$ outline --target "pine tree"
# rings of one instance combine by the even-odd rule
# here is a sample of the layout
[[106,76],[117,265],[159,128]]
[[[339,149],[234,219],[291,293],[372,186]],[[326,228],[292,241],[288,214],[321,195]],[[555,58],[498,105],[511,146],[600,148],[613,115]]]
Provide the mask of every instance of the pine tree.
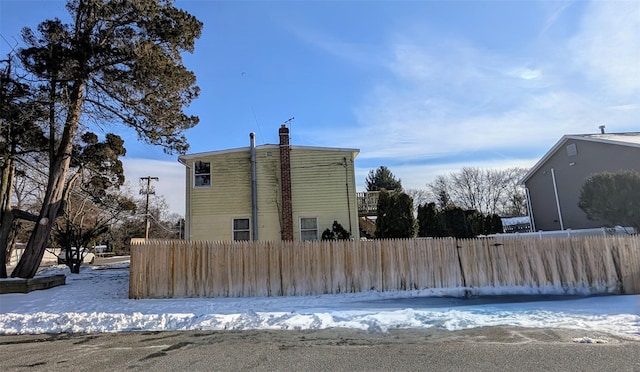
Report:
[[443,214],[438,210],[435,203],[432,202],[418,207],[418,236],[423,237],[441,237],[446,236],[446,228]]
[[371,169],[366,179],[366,187],[367,191],[379,191],[383,190],[392,191],[402,191],[401,181],[400,179],[396,179],[392,172],[385,166],[380,166],[375,172]]
[[174,7],[172,1],[150,0],[122,1],[90,0],[69,0],[67,6],[74,24],[64,24],[58,19],[45,21],[38,26],[37,33],[28,28],[23,30],[23,38],[28,46],[19,52],[24,68],[40,83],[39,87],[49,106],[49,180],[36,225],[32,233],[22,258],[12,273],[14,277],[30,278],[34,276],[41,260],[53,226],[62,205],[72,153],[81,122],[84,118],[92,117],[102,123],[120,123],[135,129],[141,140],[164,147],[165,151],[183,153],[189,148],[183,132],[197,124],[197,117],[187,115],[182,111],[199,93],[194,74],[183,66],[181,52],[193,52],[195,40],[200,36],[202,23],[188,13]]
[[413,211],[413,200],[407,194],[400,192],[396,192],[390,193],[384,190],[382,190],[379,196],[377,209],[376,228],[376,238],[386,239],[393,238],[414,238],[416,231],[416,223]]

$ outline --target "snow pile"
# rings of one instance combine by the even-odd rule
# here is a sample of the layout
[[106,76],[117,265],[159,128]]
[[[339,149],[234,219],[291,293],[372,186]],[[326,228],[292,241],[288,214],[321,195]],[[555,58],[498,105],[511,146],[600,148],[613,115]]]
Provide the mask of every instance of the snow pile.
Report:
[[[284,330],[319,329],[339,327],[359,329],[376,332],[397,328],[435,328],[453,330],[492,326],[547,327],[569,328],[623,334],[640,339],[640,296],[499,296],[465,299],[447,296],[457,296],[463,289],[390,292],[373,292],[333,295],[294,297],[216,298],[128,300],[128,270],[126,265],[105,267],[83,267],[80,274],[72,276],[64,266],[53,266],[43,274],[67,274],[67,285],[25,294],[6,294],[0,296],[0,334],[75,333],[84,333],[159,330],[236,330],[259,329]],[[584,338],[573,342],[600,342],[597,340]]]

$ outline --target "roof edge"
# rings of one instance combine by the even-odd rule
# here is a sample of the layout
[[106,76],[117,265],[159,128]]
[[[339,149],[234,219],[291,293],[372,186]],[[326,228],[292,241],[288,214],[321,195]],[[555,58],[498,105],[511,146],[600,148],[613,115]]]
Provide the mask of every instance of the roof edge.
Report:
[[[223,154],[250,151],[250,146],[212,151],[180,155],[177,161],[184,165],[187,160]],[[335,151],[348,152],[353,153],[356,157],[361,150],[352,148],[340,148],[326,147],[308,146],[290,145],[290,149],[323,151]],[[280,145],[276,144],[265,144],[256,146],[256,150],[265,149],[279,149]]]
[[[629,142],[619,141],[608,139],[589,137],[597,134],[570,134],[562,136],[560,140],[556,142],[552,148],[546,152],[544,156],[531,168],[519,182],[519,184],[524,185],[527,180],[545,163],[561,146],[565,142],[570,139],[582,141],[586,141],[620,145],[634,147],[640,147],[640,144],[637,144]],[[610,135],[635,134],[640,135],[640,132],[624,132],[620,133],[605,133]]]

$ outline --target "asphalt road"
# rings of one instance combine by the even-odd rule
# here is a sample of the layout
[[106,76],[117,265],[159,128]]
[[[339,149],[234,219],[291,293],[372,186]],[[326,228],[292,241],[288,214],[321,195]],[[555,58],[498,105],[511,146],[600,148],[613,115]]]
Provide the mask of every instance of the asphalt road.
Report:
[[137,332],[102,334],[72,335],[68,334],[0,336],[0,363],[3,371],[113,371],[136,370],[167,371],[448,371],[640,371],[640,341],[626,337],[608,335],[585,331],[493,327],[451,332],[440,330],[401,330],[379,333],[340,329],[316,331],[221,331],[179,332]]

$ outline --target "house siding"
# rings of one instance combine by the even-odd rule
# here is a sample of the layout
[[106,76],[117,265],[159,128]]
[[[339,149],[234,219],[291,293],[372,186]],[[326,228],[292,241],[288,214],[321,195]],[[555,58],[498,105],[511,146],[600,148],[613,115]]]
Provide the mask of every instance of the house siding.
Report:
[[[187,213],[187,237],[191,240],[232,240],[232,218],[251,218],[251,173],[250,154],[249,149],[227,152],[199,157],[191,157],[186,161]],[[345,229],[349,229],[346,186],[348,182],[353,234],[357,236],[357,212],[355,191],[354,156],[353,151],[304,148],[291,146],[292,201],[293,207],[294,240],[300,240],[299,217],[318,217],[318,238],[324,229],[331,228],[334,220],[342,224]],[[258,207],[258,239],[264,241],[276,241],[281,239],[281,202],[280,157],[278,147],[270,145],[256,148],[257,203]],[[195,161],[211,162],[211,187],[192,188],[193,175],[191,170]],[[343,158],[347,158],[347,173],[343,164]]]
[[[249,151],[222,154],[212,157],[204,157],[197,160],[211,163],[211,186],[192,188],[191,212],[193,217],[191,223],[192,232],[191,236],[198,240],[209,237],[216,237],[220,240],[232,240],[231,220],[235,217],[242,217],[251,216],[251,180]],[[193,166],[193,160],[189,165]]]
[[[331,228],[335,220],[339,223],[348,231],[350,227],[349,216],[351,219],[351,229],[354,236],[358,236],[357,211],[355,189],[355,180],[352,154],[344,151],[325,151],[303,150],[292,148],[291,155],[292,195],[293,207],[294,240],[300,240],[300,217],[318,217],[318,238],[326,228]],[[344,162],[345,157],[347,162],[346,173]],[[347,205],[352,209],[350,217]],[[349,190],[347,203],[347,184]]]
[[[524,182],[529,192],[536,230],[557,230],[561,228],[556,202],[551,169],[555,175],[560,207],[564,229],[576,229],[600,227],[606,224],[602,221],[590,221],[578,205],[582,186],[588,177],[594,174],[607,171],[614,172],[625,170],[635,170],[640,172],[640,148],[637,147],[569,138],[564,141],[539,169]],[[574,145],[577,153],[571,157],[566,147]]]
[[280,216],[280,205],[281,201],[280,184],[280,160],[278,147],[266,149],[258,149],[256,152],[256,163],[258,216],[258,239],[265,241],[275,241],[280,240],[281,223]]

